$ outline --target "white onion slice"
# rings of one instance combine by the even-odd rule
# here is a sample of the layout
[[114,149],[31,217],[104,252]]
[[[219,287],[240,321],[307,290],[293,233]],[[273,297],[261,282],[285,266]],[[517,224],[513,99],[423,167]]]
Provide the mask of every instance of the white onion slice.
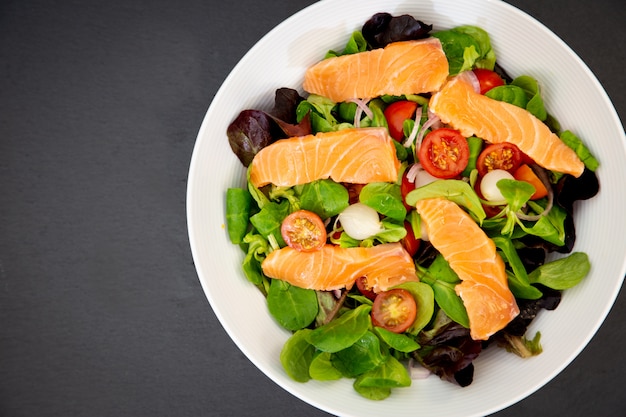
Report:
[[346,233],[352,238],[358,240],[366,239],[375,235],[382,230],[382,225],[378,213],[372,208],[362,203],[356,203],[349,206],[340,213],[338,217],[338,220]]
[[503,179],[514,179],[513,175],[507,171],[499,169],[496,169],[491,171],[484,175],[480,183],[480,190],[482,194],[487,201],[494,202],[505,202],[505,199],[501,192],[497,186],[497,182]]

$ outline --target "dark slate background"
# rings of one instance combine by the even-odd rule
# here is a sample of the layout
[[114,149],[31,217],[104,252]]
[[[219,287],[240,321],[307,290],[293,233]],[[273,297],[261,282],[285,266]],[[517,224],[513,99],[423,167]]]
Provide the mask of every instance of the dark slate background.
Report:
[[[274,26],[312,2],[308,0],[239,1],[159,0],[0,0],[0,416],[228,416],[327,415],[285,392],[255,368],[233,344],[215,317],[201,289],[192,262],[186,229],[185,206],[186,178],[195,137],[208,106],[227,74],[250,47]],[[529,416],[617,416],[626,413],[623,384],[626,368],[624,360],[626,301],[623,291],[606,321],[588,347],[565,371],[535,394],[496,415],[500,417]],[[607,90],[623,120],[626,115],[625,80],[626,10],[622,0],[575,1],[509,0],[553,30],[583,58]]]

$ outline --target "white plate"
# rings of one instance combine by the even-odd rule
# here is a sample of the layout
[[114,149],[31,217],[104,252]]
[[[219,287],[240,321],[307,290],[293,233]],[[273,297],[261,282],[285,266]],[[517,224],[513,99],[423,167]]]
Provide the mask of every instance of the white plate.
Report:
[[[536,20],[508,4],[493,0],[392,1],[370,0],[325,0],[308,7],[285,21],[260,40],[242,59],[227,78],[212,102],[199,132],[191,161],[187,194],[188,227],[192,251],[201,284],[214,311],[227,332],[244,354],[263,372],[284,389],[312,405],[335,415],[360,417],[390,415],[398,417],[411,415],[458,416],[480,416],[496,412],[523,399],[547,383],[574,359],[594,335],[609,311],[621,287],[626,270],[626,224],[623,214],[626,198],[622,188],[626,174],[626,137],[616,112],[601,85],[588,68],[565,43]],[[557,311],[541,313],[529,331],[530,336],[540,329],[544,352],[536,357],[524,360],[495,348],[484,351],[475,363],[474,383],[464,389],[433,377],[414,382],[410,388],[394,390],[390,398],[380,402],[366,400],[354,392],[350,381],[296,383],[285,374],[279,362],[279,353],[289,334],[274,322],[267,311],[264,299],[257,289],[248,283],[240,269],[243,255],[239,248],[230,243],[225,230],[224,197],[226,188],[244,185],[245,171],[230,149],[225,132],[229,123],[245,108],[271,109],[275,90],[280,87],[300,88],[305,69],[322,58],[326,50],[342,48],[350,35],[375,13],[382,11],[398,14],[408,13],[427,23],[433,23],[437,30],[464,24],[478,25],[489,32],[500,64],[513,76],[525,74],[540,80],[548,109],[563,125],[584,139],[601,164],[598,174],[602,189],[595,198],[578,205],[576,213],[577,239],[575,250],[587,252],[592,263],[591,274],[578,286],[566,292]],[[238,303],[231,303],[231,294],[237,294]]]

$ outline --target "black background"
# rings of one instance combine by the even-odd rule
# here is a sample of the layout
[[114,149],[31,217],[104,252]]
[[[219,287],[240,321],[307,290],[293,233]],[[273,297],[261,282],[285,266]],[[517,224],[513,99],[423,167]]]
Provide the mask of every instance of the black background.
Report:
[[[199,285],[189,249],[185,213],[186,178],[195,137],[208,106],[227,74],[250,47],[282,20],[310,4],[310,0],[237,1],[155,0],[62,1],[0,0],[0,416],[228,416],[327,415],[285,392],[255,368],[233,344],[215,317]],[[626,301],[623,291],[593,341],[569,367],[537,393],[496,415],[500,416],[619,416],[626,412],[623,382],[626,372],[624,357]],[[622,0],[574,1],[510,0],[514,4],[547,25],[583,58],[608,92],[623,120],[626,115],[625,80],[626,10]]]

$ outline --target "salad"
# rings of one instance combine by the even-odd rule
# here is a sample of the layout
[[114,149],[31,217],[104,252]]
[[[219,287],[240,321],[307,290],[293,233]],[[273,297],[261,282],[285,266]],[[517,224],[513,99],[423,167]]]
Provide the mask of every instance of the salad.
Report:
[[[578,176],[545,168],[510,141],[495,143],[475,135],[465,135],[431,111],[433,92],[385,95],[336,101],[315,93],[304,95],[290,87],[277,89],[273,110],[244,109],[226,131],[231,147],[249,174],[246,187],[226,190],[226,219],[230,240],[244,251],[243,273],[266,297],[269,312],[279,325],[292,332],[279,357],[287,375],[298,381],[352,378],[355,391],[367,398],[379,401],[391,395],[392,389],[410,386],[412,380],[434,374],[461,387],[471,384],[474,374],[473,361],[487,348],[503,348],[524,358],[541,353],[540,334],[526,335],[527,327],[542,309],[556,309],[564,291],[578,284],[592,267],[586,254],[573,251],[576,235],[573,221],[574,201],[591,198],[600,190],[595,171],[599,164],[579,137],[561,127],[544,106],[538,81],[525,74],[512,78],[498,64],[487,33],[479,27],[465,26],[439,31],[413,17],[377,13],[354,33],[342,51],[328,51],[324,59],[360,54],[409,40],[438,38],[448,64],[448,78],[470,76],[478,94],[522,108],[545,125],[574,152],[585,167]],[[289,138],[312,137],[338,132],[349,132],[381,128],[390,134],[399,168],[396,180],[358,183],[323,178],[292,185],[262,184],[252,182],[250,171],[261,151]],[[442,198],[454,202],[478,225],[504,262],[506,284],[514,299],[516,316],[486,339],[472,337],[469,306],[456,290],[464,281],[447,255],[429,240],[431,233],[415,206],[420,200]],[[366,265],[390,258],[398,246],[409,258],[414,277],[381,287],[364,276],[346,278],[338,273],[339,284],[294,284],[269,272],[267,258],[288,249],[298,259],[311,259],[314,266],[325,250],[360,255],[346,255],[344,263],[364,265],[357,273],[368,270]],[[557,260],[548,261],[551,251],[561,254]],[[312,266],[313,279],[321,280]],[[362,263],[361,256],[372,256]]]

